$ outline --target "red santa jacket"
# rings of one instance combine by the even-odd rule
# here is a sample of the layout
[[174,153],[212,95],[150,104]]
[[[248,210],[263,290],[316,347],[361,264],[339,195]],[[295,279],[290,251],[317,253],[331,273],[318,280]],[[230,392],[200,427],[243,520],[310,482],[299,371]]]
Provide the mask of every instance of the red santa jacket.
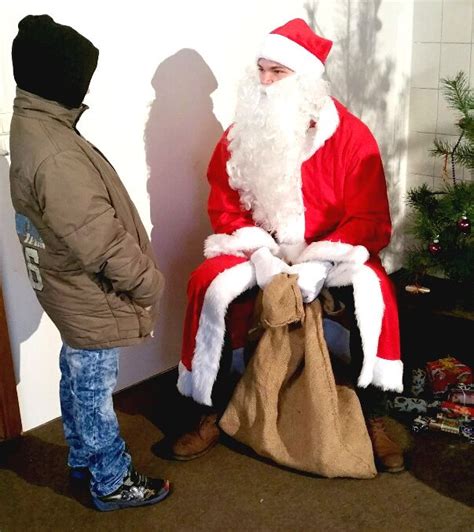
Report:
[[364,352],[364,363],[359,379],[359,386],[373,384],[382,388],[401,392],[403,367],[400,358],[400,349],[397,306],[393,288],[381,264],[378,254],[390,242],[391,224],[384,171],[377,143],[366,125],[335,100],[330,99],[319,117],[311,151],[301,168],[302,199],[304,206],[300,220],[290,219],[272,235],[254,223],[251,211],[242,209],[239,192],[230,188],[227,164],[230,158],[228,132],[224,133],[214,152],[209,166],[208,177],[211,188],[208,206],[209,215],[215,234],[208,237],[205,243],[205,256],[209,258],[224,255],[248,256],[251,252],[263,246],[293,263],[315,260],[330,261],[334,263],[326,282],[328,286],[353,285],[355,306]]

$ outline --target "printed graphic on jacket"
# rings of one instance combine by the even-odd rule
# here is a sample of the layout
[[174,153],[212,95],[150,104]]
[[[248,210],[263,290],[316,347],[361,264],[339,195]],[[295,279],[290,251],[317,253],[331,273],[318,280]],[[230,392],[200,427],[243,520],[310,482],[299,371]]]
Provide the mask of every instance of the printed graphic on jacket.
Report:
[[18,213],[17,212],[15,216],[16,226],[16,231],[19,237],[23,244],[34,247],[44,249],[45,245],[44,242],[37,229],[28,217]]
[[38,248],[45,249],[45,244],[39,233],[39,232],[30,219],[23,215],[16,212],[15,218],[16,224],[16,231],[24,247],[24,256],[29,278],[32,286],[35,290],[40,291],[43,289],[43,283],[39,267],[39,259]]

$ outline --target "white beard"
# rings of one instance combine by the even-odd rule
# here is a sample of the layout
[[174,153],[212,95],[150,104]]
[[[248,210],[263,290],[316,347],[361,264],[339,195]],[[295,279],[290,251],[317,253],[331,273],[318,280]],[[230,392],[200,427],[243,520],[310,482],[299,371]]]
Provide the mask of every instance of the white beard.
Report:
[[268,86],[261,85],[254,71],[241,82],[234,124],[229,133],[231,156],[227,164],[230,186],[239,192],[242,205],[247,210],[251,210],[254,221],[269,232],[275,233],[279,243],[296,243],[304,241],[304,209],[301,185],[301,164],[312,154],[310,150],[317,128],[309,128],[311,120],[317,121],[321,109],[329,100],[327,83],[319,78],[294,74]]

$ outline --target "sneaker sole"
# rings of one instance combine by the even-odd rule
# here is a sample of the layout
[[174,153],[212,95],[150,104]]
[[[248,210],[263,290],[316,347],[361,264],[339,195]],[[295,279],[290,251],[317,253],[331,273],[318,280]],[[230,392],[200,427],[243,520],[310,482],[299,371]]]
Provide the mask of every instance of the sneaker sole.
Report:
[[165,499],[171,492],[171,485],[168,480],[168,486],[166,489],[162,489],[157,496],[153,498],[146,501],[128,501],[104,502],[99,499],[93,498],[93,502],[96,508],[100,511],[104,512],[144,506],[151,505],[159,502]]

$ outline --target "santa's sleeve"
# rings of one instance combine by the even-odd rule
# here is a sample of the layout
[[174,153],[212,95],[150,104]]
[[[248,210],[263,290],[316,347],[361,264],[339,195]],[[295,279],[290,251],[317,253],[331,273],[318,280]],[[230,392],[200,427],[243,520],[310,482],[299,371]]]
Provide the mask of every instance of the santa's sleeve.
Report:
[[322,239],[309,245],[299,258],[299,262],[304,262],[310,260],[325,260],[337,263],[344,262],[362,264],[366,262],[370,256],[376,256],[389,243],[391,234],[391,224],[386,184],[381,158],[376,141],[366,126],[361,124],[353,136],[357,141],[347,150],[352,153],[346,165],[346,173],[344,177],[343,214],[339,224],[327,235]]
[[229,184],[229,177],[226,170],[226,166],[229,156],[227,135],[228,131],[226,131],[215,148],[208,169],[208,179],[210,186],[210,193],[208,203],[208,211],[214,234],[206,238],[204,246],[204,255],[208,258],[226,254],[238,256],[247,256],[257,249],[267,246],[271,251],[276,252],[278,247],[272,236],[266,231],[256,225],[249,210],[244,210],[240,202],[240,197],[237,191],[232,189]]

